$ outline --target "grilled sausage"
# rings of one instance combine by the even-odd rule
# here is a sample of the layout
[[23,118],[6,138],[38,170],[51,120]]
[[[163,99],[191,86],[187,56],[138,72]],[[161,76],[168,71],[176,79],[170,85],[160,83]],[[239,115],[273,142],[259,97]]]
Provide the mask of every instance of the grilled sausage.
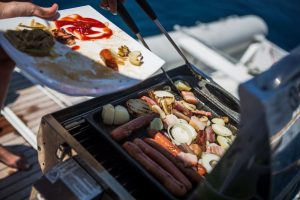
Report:
[[138,138],[136,138],[133,142],[148,156],[163,168],[168,172],[176,179],[180,182],[185,186],[187,190],[190,190],[192,188],[192,184],[191,183],[186,177],[174,164],[158,151],[142,140]]
[[183,119],[187,121],[188,123],[190,120],[190,118],[182,113],[175,109],[172,109],[172,114],[173,114],[177,117],[181,119]]
[[175,178],[162,168],[155,162],[152,160],[145,154],[142,151],[137,145],[131,142],[124,142],[123,147],[129,154],[132,157],[140,163],[148,171],[154,176],[173,194],[177,196],[182,196],[187,192],[185,187],[182,183],[178,182]]
[[147,143],[151,146],[157,150],[167,158],[181,170],[192,182],[197,183],[201,182],[204,178],[204,177],[199,174],[194,170],[192,168],[186,167],[185,167],[183,162],[178,158],[178,159],[163,147],[154,140],[149,138],[146,138],[145,141]]
[[115,57],[111,51],[112,50],[106,49],[102,49],[104,50],[101,50],[99,54],[101,58],[104,62],[107,67],[111,68],[116,71],[118,71],[118,65]]
[[111,133],[112,138],[118,141],[124,139],[124,138],[129,136],[132,132],[149,124],[154,118],[158,116],[156,113],[150,113],[143,116],[141,116],[130,121],[114,129]]
[[151,132],[153,131],[149,132],[148,132],[150,136],[151,137],[159,144],[175,156],[179,154],[181,151],[178,147],[171,142],[168,138],[161,133],[156,131],[157,132]]

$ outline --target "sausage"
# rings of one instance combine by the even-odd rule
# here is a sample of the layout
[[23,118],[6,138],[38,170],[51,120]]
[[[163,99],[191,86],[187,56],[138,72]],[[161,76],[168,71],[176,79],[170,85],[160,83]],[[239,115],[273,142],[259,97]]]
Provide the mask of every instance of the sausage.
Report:
[[151,135],[151,132],[149,132],[149,135],[159,144],[166,149],[175,156],[179,154],[181,151],[178,147],[171,142],[168,138],[161,133],[159,132],[155,132],[153,135],[153,130]]
[[142,165],[148,171],[160,181],[167,189],[169,191],[173,194],[177,196],[183,196],[187,191],[184,185],[178,181],[171,175],[157,164],[157,163],[152,160],[145,154],[142,151],[137,145],[131,142],[124,142],[123,147],[129,154],[132,157]]
[[149,124],[154,118],[158,117],[159,116],[155,113],[150,113],[145,115],[144,115],[134,119],[114,129],[111,133],[112,138],[118,141],[123,139],[129,136],[132,132]]
[[164,169],[168,172],[176,179],[184,185],[187,190],[189,190],[192,188],[192,184],[191,183],[181,171],[169,160],[163,155],[155,149],[148,144],[146,143],[142,140],[138,138],[136,138],[133,142],[148,156],[158,164]]
[[190,118],[182,113],[175,109],[172,109],[172,114],[173,114],[177,117],[181,119],[183,119],[187,121],[188,123],[190,120]]
[[185,174],[189,179],[190,180],[195,183],[199,183],[199,182],[203,181],[204,177],[199,174],[194,170],[191,168],[185,167],[183,162],[179,159],[178,159],[163,147],[154,140],[150,138],[146,138],[145,141],[147,143],[155,149],[157,150],[167,158]]
[[99,54],[101,58],[104,62],[107,67],[111,68],[116,71],[118,71],[118,65],[115,57],[111,51],[112,50],[106,49],[102,49],[104,50],[101,50]]

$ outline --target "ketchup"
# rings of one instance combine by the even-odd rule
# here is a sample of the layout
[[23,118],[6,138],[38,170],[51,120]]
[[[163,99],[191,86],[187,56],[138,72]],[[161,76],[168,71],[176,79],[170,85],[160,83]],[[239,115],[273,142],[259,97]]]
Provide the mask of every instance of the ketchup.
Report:
[[105,24],[95,19],[83,17],[77,14],[73,14],[62,18],[56,21],[55,20],[55,24],[58,29],[62,28],[80,40],[93,40],[98,39],[109,38],[111,37],[113,33],[111,29]]
[[70,48],[75,51],[75,50],[79,50],[80,48],[80,46],[76,45]]

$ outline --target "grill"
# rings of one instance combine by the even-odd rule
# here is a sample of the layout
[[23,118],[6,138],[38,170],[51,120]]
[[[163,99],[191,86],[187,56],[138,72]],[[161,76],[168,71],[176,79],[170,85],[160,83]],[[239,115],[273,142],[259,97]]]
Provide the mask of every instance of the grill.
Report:
[[[65,109],[43,117],[38,137],[39,160],[43,171],[45,173],[54,166],[63,161],[63,155],[71,156],[78,155],[84,163],[84,166],[92,175],[99,184],[112,193],[122,199],[134,198],[137,199],[178,199],[167,191],[156,179],[147,172],[124,151],[119,144],[112,140],[105,129],[97,124],[97,118],[101,110],[101,106],[107,103],[122,103],[127,99],[139,96],[144,93],[150,88],[157,87],[168,84],[163,75],[158,75],[145,81],[136,87],[121,93],[95,98],[66,109]],[[213,115],[228,116],[232,125],[236,126],[239,121],[239,105],[238,101],[202,73],[198,72],[204,78],[200,80],[191,73],[184,65],[175,69],[168,71],[169,76],[174,80],[184,80],[191,84],[196,94],[201,101],[203,109],[211,111]],[[186,199],[192,196],[193,192],[191,192],[179,199]],[[134,136],[144,137],[146,130]]]

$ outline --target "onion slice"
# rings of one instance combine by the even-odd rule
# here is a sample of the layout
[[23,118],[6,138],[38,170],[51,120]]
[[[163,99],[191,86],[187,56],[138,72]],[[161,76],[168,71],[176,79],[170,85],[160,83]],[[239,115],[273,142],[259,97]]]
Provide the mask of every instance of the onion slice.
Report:
[[184,144],[190,145],[192,142],[197,136],[197,134],[194,128],[188,124],[186,123],[178,123],[168,127],[168,136],[172,141],[173,143],[177,145]]

